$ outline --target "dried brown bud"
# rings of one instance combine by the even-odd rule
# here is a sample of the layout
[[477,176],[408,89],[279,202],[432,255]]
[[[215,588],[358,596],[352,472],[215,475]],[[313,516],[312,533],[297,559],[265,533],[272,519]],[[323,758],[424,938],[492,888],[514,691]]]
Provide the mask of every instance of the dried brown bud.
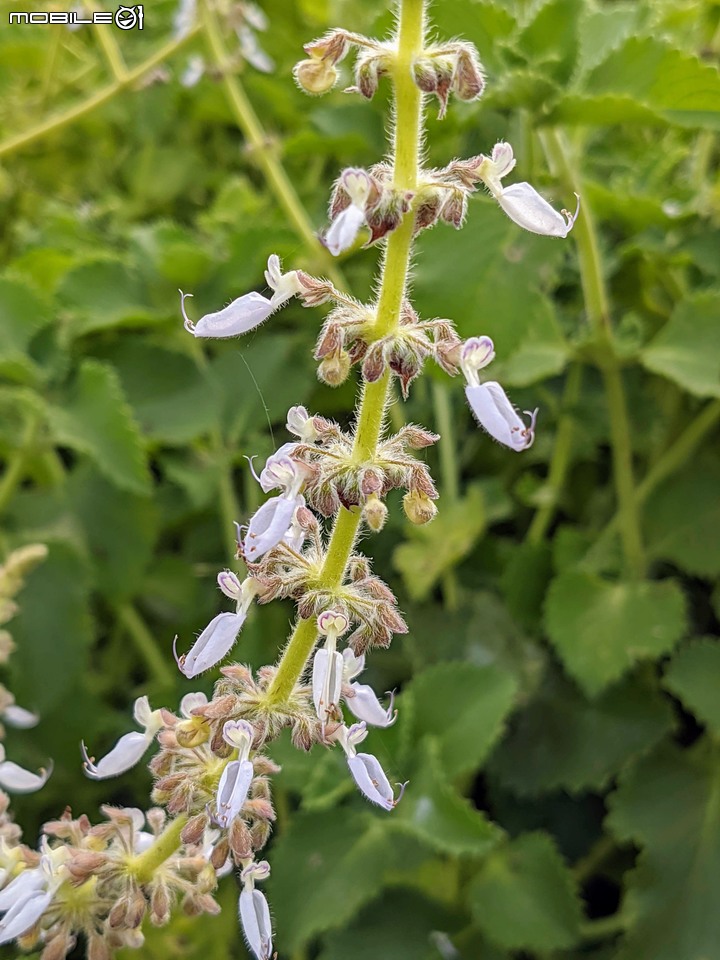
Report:
[[167,886],[161,882],[156,884],[153,890],[150,901],[150,917],[151,923],[155,926],[160,926],[164,925],[169,921],[170,915],[170,898]]

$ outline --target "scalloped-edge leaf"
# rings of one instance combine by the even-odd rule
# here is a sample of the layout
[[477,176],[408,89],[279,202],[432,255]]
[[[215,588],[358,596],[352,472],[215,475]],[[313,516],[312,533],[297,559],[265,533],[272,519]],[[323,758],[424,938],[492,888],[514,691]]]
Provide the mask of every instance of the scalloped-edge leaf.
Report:
[[720,290],[711,290],[692,295],[679,302],[666,325],[642,352],[642,362],[650,370],[668,378],[695,396],[720,398]]
[[50,321],[50,313],[48,305],[41,297],[36,289],[28,284],[14,279],[0,278],[0,373],[9,379],[25,382],[34,380],[38,374],[37,366],[30,353],[31,342],[36,333]]
[[667,742],[628,771],[609,800],[610,812],[606,823],[620,841],[634,841],[643,847],[635,869],[628,875],[622,912],[630,921],[630,927],[613,958],[619,960],[707,960],[716,957],[720,940],[720,912],[717,908],[717,894],[720,883],[720,746],[704,737],[688,750]]
[[489,938],[503,948],[544,952],[571,948],[579,938],[582,909],[576,883],[551,837],[541,831],[521,835],[491,852],[470,884],[468,892],[471,911],[475,922]]
[[84,360],[64,402],[49,407],[49,420],[55,442],[86,454],[95,462],[101,472],[119,488],[142,495],[150,492],[151,482],[142,438],[124,394],[117,375],[110,367],[93,360]]
[[680,648],[671,659],[664,673],[663,686],[682,701],[683,705],[716,734],[720,735],[720,641],[713,637],[696,638]]
[[657,657],[669,651],[682,637],[686,628],[686,605],[682,590],[674,581],[610,582],[594,575],[570,570],[557,577],[550,586],[545,605],[545,624],[547,632],[567,671],[590,697],[597,696],[612,682],[618,679],[638,660]]

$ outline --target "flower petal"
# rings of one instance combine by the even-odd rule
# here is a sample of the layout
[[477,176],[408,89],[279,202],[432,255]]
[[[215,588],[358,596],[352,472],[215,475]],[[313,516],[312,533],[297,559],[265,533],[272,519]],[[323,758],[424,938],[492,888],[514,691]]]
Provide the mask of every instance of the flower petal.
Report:
[[244,934],[249,947],[259,960],[269,960],[272,952],[272,930],[268,904],[266,898],[260,891],[247,887],[241,893],[239,899],[239,913]]
[[574,216],[566,212],[561,213],[557,211],[528,183],[522,182],[504,188],[497,198],[500,205],[511,220],[528,231],[541,235],[565,238],[572,228],[579,211],[579,202]]
[[133,767],[140,761],[154,738],[144,733],[132,732],[123,735],[109,753],[98,762],[88,756],[86,748],[83,743],[82,748],[85,760],[84,765],[85,773],[89,778],[97,780],[119,776]]
[[332,707],[336,706],[340,700],[343,669],[343,658],[341,654],[336,652],[330,653],[327,649],[321,648],[315,654],[313,662],[312,682],[313,700],[318,718],[324,723],[328,720]]
[[247,613],[242,610],[236,613],[224,612],[217,615],[202,632],[188,653],[178,659],[178,664],[181,672],[190,679],[211,668],[227,655],[235,643],[238,635],[246,619]]
[[351,204],[336,217],[327,231],[322,242],[334,257],[352,246],[360,229],[365,221],[365,214],[363,210],[353,204]]
[[52,890],[48,891],[41,890],[32,893],[26,898],[16,901],[7,912],[0,923],[0,944],[5,944],[28,932],[41,917],[52,901],[54,894]]
[[489,434],[501,443],[518,452],[528,448],[533,444],[535,422],[537,411],[532,412],[530,425],[526,425],[510,402],[502,387],[496,382],[491,381],[480,385],[468,385],[465,391],[469,404],[479,423]]
[[20,729],[28,729],[34,727],[39,721],[39,716],[32,712],[15,704],[12,704],[5,709],[2,715],[2,719],[11,726]]
[[46,885],[47,877],[43,870],[39,867],[25,869],[14,878],[0,893],[0,912],[8,911],[14,903],[27,898],[34,892],[41,889]]
[[278,545],[284,538],[291,526],[295,509],[303,504],[302,496],[291,499],[281,496],[277,496],[266,501],[251,518],[243,546],[245,558],[250,562],[255,562],[269,550]]
[[39,774],[34,773],[23,768],[11,761],[0,762],[0,787],[15,793],[29,793],[41,789],[50,777],[52,770],[52,765],[48,770],[42,769]]
[[359,753],[352,757],[348,757],[348,766],[355,782],[361,792],[367,799],[389,811],[394,808],[394,795],[388,780],[377,759],[369,754]]
[[231,822],[241,811],[247,798],[254,774],[253,765],[249,760],[236,760],[228,763],[223,771],[217,789],[215,821],[223,828],[228,828]]
[[185,323],[185,328],[197,338],[224,338],[233,337],[247,332],[258,326],[274,312],[275,308],[271,301],[254,291],[239,297],[222,310],[204,315],[196,324],[188,318],[184,306],[184,301],[187,295],[181,292],[181,307]]
[[392,694],[389,708],[383,708],[377,696],[371,687],[366,684],[351,683],[350,688],[354,696],[346,696],[346,704],[356,718],[376,727],[385,728],[393,724],[397,716],[397,711],[393,709],[394,696]]

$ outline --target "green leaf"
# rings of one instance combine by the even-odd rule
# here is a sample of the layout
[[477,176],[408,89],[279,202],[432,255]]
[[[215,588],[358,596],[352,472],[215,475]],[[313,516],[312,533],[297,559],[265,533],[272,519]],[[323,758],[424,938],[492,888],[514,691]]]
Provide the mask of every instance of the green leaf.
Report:
[[669,122],[684,126],[705,126],[715,129],[720,129],[720,76],[716,68],[674,47],[666,41],[649,37],[630,37],[621,47],[615,50],[586,76],[583,86],[586,94],[627,96],[658,113]]
[[31,381],[37,377],[39,371],[30,351],[33,337],[50,319],[48,306],[29,285],[13,280],[0,279],[0,375],[22,382]]
[[657,657],[669,651],[682,636],[686,628],[685,602],[681,589],[673,581],[612,583],[590,574],[570,571],[560,575],[551,584],[545,606],[545,623],[548,634],[568,672],[574,677],[588,696],[596,696],[610,683],[622,676],[637,660]]
[[580,69],[585,73],[603,61],[614,50],[636,31],[641,11],[639,5],[625,5],[617,3],[608,8],[593,9],[584,5],[579,24],[580,56]]
[[117,326],[140,326],[157,321],[157,315],[146,302],[139,279],[124,263],[116,260],[99,259],[80,264],[66,274],[58,289],[58,298],[68,311],[72,322],[72,331],[76,336],[94,331]]
[[15,676],[12,687],[19,703],[30,705],[43,715],[62,703],[66,694],[88,670],[88,650],[93,638],[93,629],[89,609],[89,578],[87,568],[76,552],[65,543],[50,543],[48,558],[30,574],[19,598],[21,613],[12,621],[11,630],[17,646],[11,661]]
[[[277,930],[286,951],[293,952],[323,930],[341,927],[366,903],[376,897],[390,871],[421,863],[428,853],[417,841],[393,828],[389,820],[396,813],[358,814],[343,808],[320,813],[296,814],[290,826],[273,844],[272,873],[267,886],[269,899],[273,906]],[[302,885],[303,897],[298,896],[298,885]]]
[[452,924],[454,917],[437,903],[410,891],[400,890],[391,890],[381,898],[368,905],[351,925],[341,931],[330,933],[318,960],[376,960],[380,957],[390,957],[394,960],[438,960],[439,954],[432,937],[433,931],[446,930]]
[[720,487],[720,462],[706,457],[695,462],[680,474],[674,476],[650,496],[643,510],[646,549],[651,558],[669,561],[692,574],[708,578],[720,575],[720,499],[717,494]]
[[484,532],[486,523],[485,501],[482,489],[477,485],[468,486],[466,497],[445,506],[431,525],[409,528],[413,540],[399,545],[393,553],[393,563],[403,577],[407,591],[413,600],[424,600],[445,571],[449,570],[471,551]]
[[56,442],[87,454],[97,465],[101,472],[118,487],[133,493],[146,494],[150,491],[151,485],[142,439],[124,395],[116,373],[110,367],[91,360],[84,360],[64,403],[49,408],[50,425]]
[[561,789],[574,793],[589,791],[601,792],[612,778],[633,759],[649,751],[673,728],[672,707],[656,688],[641,677],[626,678],[593,701],[587,701],[576,687],[557,674],[552,672],[531,703],[514,718],[510,731],[496,749],[490,763],[490,770],[504,787],[521,796],[533,796]]
[[543,953],[572,947],[579,937],[582,909],[575,882],[551,838],[546,833],[526,833],[491,852],[470,884],[468,894],[472,913],[476,923],[487,936],[502,947]]
[[720,645],[717,640],[709,637],[694,640],[680,648],[672,658],[664,674],[663,685],[672,693],[678,697],[686,708],[694,713],[699,721],[709,726],[715,734],[720,734],[720,656]]
[[429,735],[437,740],[441,765],[451,779],[479,768],[502,732],[505,719],[513,707],[518,688],[517,680],[508,671],[497,665],[480,666],[464,662],[447,662],[431,667],[415,676],[402,695],[400,711],[402,716],[406,698],[412,699],[410,743],[419,743]]
[[642,354],[642,361],[647,368],[670,379],[692,394],[703,397],[720,397],[720,291],[706,291],[687,297],[677,305],[667,324],[645,349]]
[[606,822],[619,840],[636,842],[643,848],[636,867],[627,880],[623,912],[631,921],[631,927],[614,956],[616,960],[706,960],[716,956],[720,935],[720,913],[717,909],[717,891],[720,884],[720,747],[704,738],[687,750],[666,743],[630,770],[610,799],[610,813]]
[[416,766],[416,772],[413,776],[402,800],[393,813],[397,821],[404,828],[440,852],[458,856],[484,856],[501,838],[501,830],[488,820],[484,813],[476,809],[452,787],[447,775],[441,767],[439,744],[427,739]]
[[578,16],[582,8],[576,0],[547,0],[533,6],[535,14],[530,22],[523,28],[517,39],[517,46],[534,65],[542,64],[543,72],[561,82],[568,82],[577,56],[578,32]]

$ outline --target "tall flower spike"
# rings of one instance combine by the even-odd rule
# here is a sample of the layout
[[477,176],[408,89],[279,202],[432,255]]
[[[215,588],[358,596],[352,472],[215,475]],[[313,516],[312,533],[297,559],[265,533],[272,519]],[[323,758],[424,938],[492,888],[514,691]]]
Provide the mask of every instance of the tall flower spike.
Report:
[[84,742],[82,746],[85,773],[89,778],[98,780],[118,776],[132,768],[140,761],[163,724],[161,710],[151,711],[148,699],[145,695],[134,702],[134,718],[138,725],[145,729],[142,733],[132,732],[122,736],[111,751],[98,762],[89,757]]
[[225,595],[236,601],[236,612],[225,612],[217,615],[200,634],[188,653],[175,658],[181,671],[189,680],[209,669],[226,657],[235,643],[238,635],[246,619],[249,608],[257,592],[257,583],[250,577],[241,583],[231,571],[226,570],[218,574],[218,584]]
[[185,299],[193,294],[186,294],[181,291],[181,307],[185,329],[197,338],[228,338],[246,333],[260,325],[276,310],[300,290],[300,283],[295,270],[283,275],[279,258],[274,254],[269,257],[265,277],[274,294],[269,299],[254,291],[237,298],[222,310],[205,315],[197,322],[191,321],[185,310]]
[[344,189],[350,198],[350,204],[336,216],[322,241],[329,251],[335,256],[348,249],[353,245],[360,229],[365,222],[365,207],[371,191],[372,184],[369,176],[365,171],[359,168],[348,168],[341,174],[341,182]]
[[500,142],[494,146],[491,157],[484,157],[478,169],[478,174],[509,218],[522,228],[539,235],[563,238],[567,237],[577,218],[580,208],[580,198],[576,193],[577,203],[575,213],[571,214],[565,210],[558,212],[526,181],[504,188],[501,183],[502,178],[512,171],[516,163],[512,148],[508,143]]
[[243,931],[249,947],[258,960],[270,960],[272,953],[272,928],[268,905],[265,896],[254,887],[255,880],[264,880],[269,874],[270,868],[266,860],[258,863],[252,863],[242,871],[241,876],[244,886],[239,898],[239,913]]

